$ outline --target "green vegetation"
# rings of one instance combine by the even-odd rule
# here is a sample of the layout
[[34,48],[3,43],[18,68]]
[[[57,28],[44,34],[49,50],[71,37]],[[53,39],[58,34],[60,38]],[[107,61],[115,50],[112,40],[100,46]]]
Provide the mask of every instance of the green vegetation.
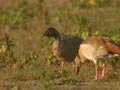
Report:
[[[20,1],[14,0],[0,0],[0,90],[97,90],[119,90],[120,86],[120,72],[119,74],[120,68],[120,57],[108,61],[107,68],[107,73],[106,71],[107,76],[105,80],[101,80],[95,81],[93,80],[95,71],[94,70],[94,66],[92,62],[87,63],[81,68],[80,75],[77,76],[72,74],[71,69],[71,63],[66,63],[65,71],[64,75],[60,73],[60,58],[54,56],[51,50],[51,45],[54,39],[52,38],[42,38],[41,33],[45,31],[48,27],[52,26],[56,28],[62,34],[67,34],[78,35],[84,39],[88,37],[87,30],[92,30],[91,36],[110,36],[120,47],[120,27],[119,23],[120,13],[119,9],[120,5],[120,0],[18,0]],[[52,62],[56,62],[56,65],[53,65]]]

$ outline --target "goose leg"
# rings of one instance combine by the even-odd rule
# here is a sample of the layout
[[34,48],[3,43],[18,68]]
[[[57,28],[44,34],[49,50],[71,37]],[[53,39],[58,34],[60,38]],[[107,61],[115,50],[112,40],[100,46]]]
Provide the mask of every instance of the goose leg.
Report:
[[73,69],[75,74],[78,75],[79,74],[80,68],[82,65],[82,64],[79,57],[77,55],[74,61]]
[[74,74],[78,75],[80,70],[80,68],[74,61],[73,66],[73,74]]
[[95,76],[95,80],[99,79],[98,78],[98,70],[99,68],[97,64],[95,66],[96,73]]
[[64,72],[65,60],[62,60],[61,65],[61,72],[63,73]]
[[102,67],[102,76],[101,74],[102,78],[105,78],[106,66],[105,62]]
[[75,72],[76,70],[75,74],[78,75],[80,70],[81,69],[77,66],[76,65],[76,69]]

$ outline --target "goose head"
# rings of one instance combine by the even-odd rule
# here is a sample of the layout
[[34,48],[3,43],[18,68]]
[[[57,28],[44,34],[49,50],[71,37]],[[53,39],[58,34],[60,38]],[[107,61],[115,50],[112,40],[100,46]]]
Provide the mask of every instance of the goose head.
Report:
[[48,30],[44,32],[43,35],[44,36],[50,37],[54,37],[56,39],[60,38],[60,34],[59,33],[55,28],[51,27],[47,29]]

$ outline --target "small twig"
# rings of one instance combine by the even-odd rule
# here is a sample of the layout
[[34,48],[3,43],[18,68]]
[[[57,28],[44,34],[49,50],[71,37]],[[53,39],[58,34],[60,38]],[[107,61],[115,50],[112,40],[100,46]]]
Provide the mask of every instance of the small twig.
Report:
[[13,51],[11,49],[9,35],[8,37],[7,33],[5,33],[5,40],[7,47],[8,53],[8,57],[12,57],[14,63],[16,61]]
[[88,37],[91,37],[92,35],[92,30],[90,26],[88,26],[88,31],[87,29],[88,35]]

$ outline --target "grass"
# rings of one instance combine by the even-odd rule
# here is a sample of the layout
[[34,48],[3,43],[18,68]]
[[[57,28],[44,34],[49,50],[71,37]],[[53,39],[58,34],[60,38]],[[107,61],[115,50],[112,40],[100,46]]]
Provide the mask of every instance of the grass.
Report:
[[[120,58],[116,58],[111,60],[107,63],[107,73],[106,71],[107,76],[105,80],[94,81],[94,73],[95,75],[94,64],[91,62],[86,64],[82,67],[79,75],[77,76],[72,74],[71,69],[71,63],[66,63],[65,71],[62,75],[60,72],[60,64],[56,67],[49,64],[49,58],[52,54],[51,49],[51,45],[54,39],[42,38],[41,33],[45,31],[49,26],[53,26],[58,29],[61,34],[65,33],[68,34],[76,34],[84,38],[87,38],[86,31],[89,25],[92,30],[92,36],[109,36],[119,44],[120,44],[120,37],[119,32],[120,34],[119,17],[120,19],[119,3],[116,3],[117,0],[114,2],[111,0],[106,0],[105,2],[93,0],[96,1],[95,5],[91,6],[88,1],[85,0],[84,2],[77,0],[72,0],[64,2],[63,0],[56,2],[58,1],[51,0],[51,2],[48,0],[42,2],[42,0],[36,1],[29,0],[29,2],[26,0],[17,1],[13,0],[9,0],[9,4],[7,0],[1,0],[0,7],[1,11],[0,14],[0,40],[3,39],[6,32],[10,39],[15,46],[11,48],[14,54],[17,62],[9,62],[11,59],[10,55],[7,59],[9,63],[11,64],[11,68],[5,61],[7,56],[5,58],[1,57],[1,52],[0,55],[0,61],[2,60],[4,68],[0,62],[0,90],[97,90],[119,90],[120,86],[120,76],[119,72],[120,70],[120,66],[119,62]],[[112,69],[110,63],[117,65],[117,69]],[[3,44],[6,46],[4,40],[0,42],[0,49]],[[105,4],[107,1],[110,3]],[[38,58],[35,58],[37,54]],[[40,3],[40,7],[38,7],[39,5]],[[96,2],[101,2],[99,3]]]

